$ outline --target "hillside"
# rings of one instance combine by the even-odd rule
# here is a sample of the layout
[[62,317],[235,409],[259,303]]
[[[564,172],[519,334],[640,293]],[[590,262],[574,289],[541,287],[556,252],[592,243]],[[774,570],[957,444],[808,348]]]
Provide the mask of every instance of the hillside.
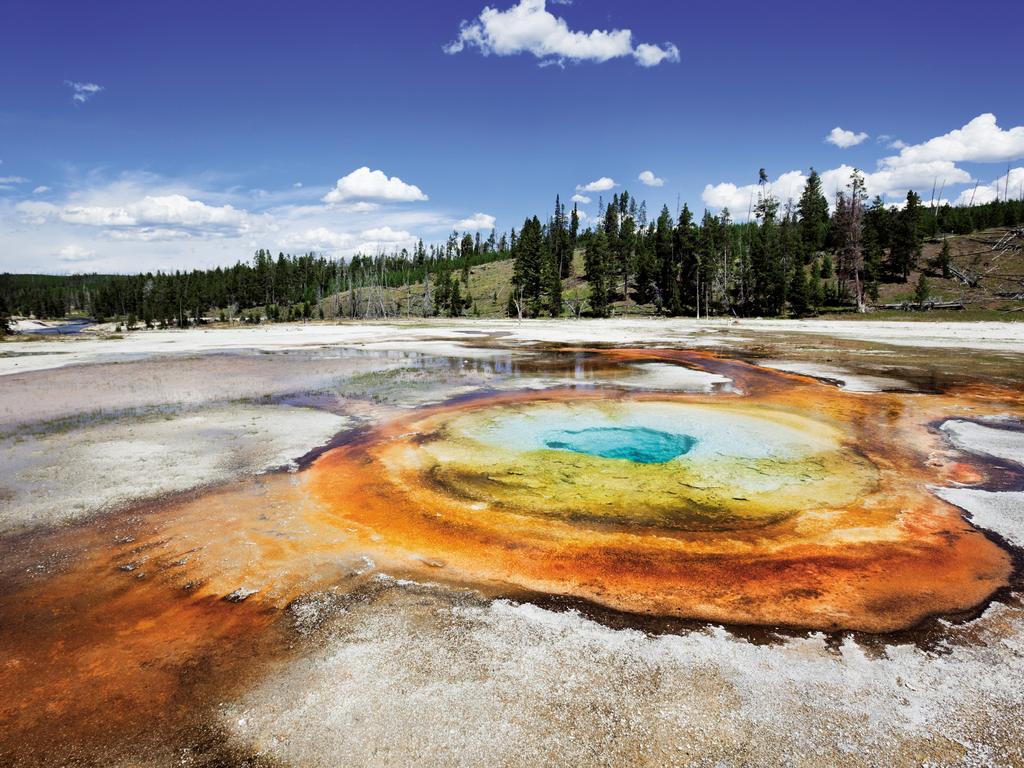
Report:
[[940,270],[928,266],[939,256],[943,240],[933,240],[924,244],[918,268],[911,273],[906,283],[887,283],[880,286],[878,304],[912,302],[919,277],[924,274],[930,287],[931,297],[935,302],[961,301],[967,309],[1014,311],[1024,306],[1024,241],[1018,238],[1015,245],[1011,242],[1004,242],[1004,237],[1013,230],[1007,228],[994,228],[971,234],[949,238],[953,275],[949,278],[943,278]]
[[[967,235],[949,236],[953,277],[943,278],[940,270],[929,266],[939,254],[943,241],[938,239],[924,243],[918,266],[904,283],[884,283],[880,285],[877,305],[913,304],[918,278],[924,274],[930,287],[931,300],[937,302],[961,302],[965,309],[987,312],[1018,311],[1024,307],[1024,241],[1018,240],[1019,245],[1006,247],[1003,238],[1013,230],[1009,228],[994,228]],[[470,268],[468,288],[472,302],[466,313],[471,316],[505,317],[513,270],[513,260],[505,259]],[[422,316],[425,287],[421,281],[411,285],[389,289],[365,288],[355,290],[356,315],[368,312],[372,316]],[[563,297],[571,307],[586,302],[590,287],[584,277],[583,249],[578,249],[574,255],[573,276],[563,281]],[[622,299],[620,287],[612,308],[615,315],[651,316],[657,313],[654,305],[639,305],[631,299]],[[350,296],[348,292],[328,296],[321,304],[327,318],[352,315]],[[971,281],[968,285],[957,274]]]

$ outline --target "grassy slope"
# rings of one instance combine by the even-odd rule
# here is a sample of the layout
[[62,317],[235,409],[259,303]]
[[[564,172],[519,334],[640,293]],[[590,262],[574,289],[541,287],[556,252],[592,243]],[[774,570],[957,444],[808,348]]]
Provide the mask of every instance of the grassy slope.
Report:
[[[973,320],[982,319],[1024,319],[1024,311],[1014,311],[1024,306],[1021,301],[995,298],[987,291],[1012,289],[1021,282],[987,277],[980,288],[967,287],[953,279],[945,279],[927,268],[927,263],[939,253],[941,243],[924,244],[921,263],[931,288],[931,298],[936,301],[963,300],[967,309],[963,311],[934,311],[923,313],[883,310],[864,315],[849,314],[854,317],[876,319]],[[1024,250],[995,260],[990,248],[1004,230],[989,230],[984,232],[950,239],[953,264],[976,273],[1024,275]],[[504,317],[512,274],[512,260],[503,260],[470,269],[469,287],[478,315],[485,317]],[[395,288],[386,290],[387,303],[397,307],[399,315],[421,316],[424,285],[420,283],[406,288]],[[879,304],[912,301],[921,269],[913,272],[906,283],[888,283],[880,286]],[[585,300],[589,293],[589,286],[582,276],[584,272],[582,251],[576,251],[572,278],[563,281],[563,297],[574,302]],[[615,315],[654,315],[656,309],[652,305],[639,306],[634,301],[621,299],[612,303]],[[348,313],[348,295],[344,294],[323,301],[329,317],[338,303],[343,315]],[[372,291],[364,289],[357,292],[359,307],[375,297]],[[472,307],[467,314],[475,314]]]

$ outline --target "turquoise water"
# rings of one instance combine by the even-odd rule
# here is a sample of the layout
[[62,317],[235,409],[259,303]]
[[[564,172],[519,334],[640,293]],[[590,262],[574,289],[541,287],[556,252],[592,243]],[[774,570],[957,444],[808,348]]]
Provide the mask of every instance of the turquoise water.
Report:
[[544,444],[549,448],[615,459],[625,459],[639,463],[664,463],[689,452],[696,443],[696,438],[690,435],[669,433],[644,427],[597,427],[578,430],[560,430],[544,435]]

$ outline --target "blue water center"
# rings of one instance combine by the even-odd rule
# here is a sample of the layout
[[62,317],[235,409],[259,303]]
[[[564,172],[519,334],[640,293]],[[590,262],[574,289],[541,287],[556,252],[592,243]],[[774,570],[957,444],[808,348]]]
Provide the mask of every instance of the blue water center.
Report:
[[551,449],[564,450],[606,458],[625,459],[639,463],[664,463],[689,452],[697,441],[692,435],[670,433],[643,427],[595,427],[578,430],[561,430],[548,433],[544,438],[544,444]]

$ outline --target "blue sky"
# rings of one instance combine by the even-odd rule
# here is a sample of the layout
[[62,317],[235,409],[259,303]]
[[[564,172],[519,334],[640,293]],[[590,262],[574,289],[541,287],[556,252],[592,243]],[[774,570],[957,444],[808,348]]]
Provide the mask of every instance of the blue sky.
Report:
[[[455,226],[506,229],[551,206],[555,193],[588,197],[581,209],[594,216],[598,196],[629,188],[653,209],[682,200],[695,209],[728,207],[744,216],[758,168],[766,167],[777,195],[789,197],[813,164],[835,188],[855,165],[868,173],[869,188],[895,202],[911,184],[929,198],[933,182],[946,182],[942,197],[955,201],[979,183],[976,200],[995,193],[992,183],[1010,171],[1010,187],[1024,183],[1024,116],[1017,52],[993,31],[1024,27],[1024,4],[906,4],[862,2],[849,12],[832,3],[706,3],[507,0],[443,2],[114,2],[5,1],[0,71],[0,270],[39,271],[166,269],[234,262],[258,247],[289,251],[315,249],[337,255],[402,245],[417,237],[438,242]],[[615,182],[607,191],[577,191],[598,178]]]

